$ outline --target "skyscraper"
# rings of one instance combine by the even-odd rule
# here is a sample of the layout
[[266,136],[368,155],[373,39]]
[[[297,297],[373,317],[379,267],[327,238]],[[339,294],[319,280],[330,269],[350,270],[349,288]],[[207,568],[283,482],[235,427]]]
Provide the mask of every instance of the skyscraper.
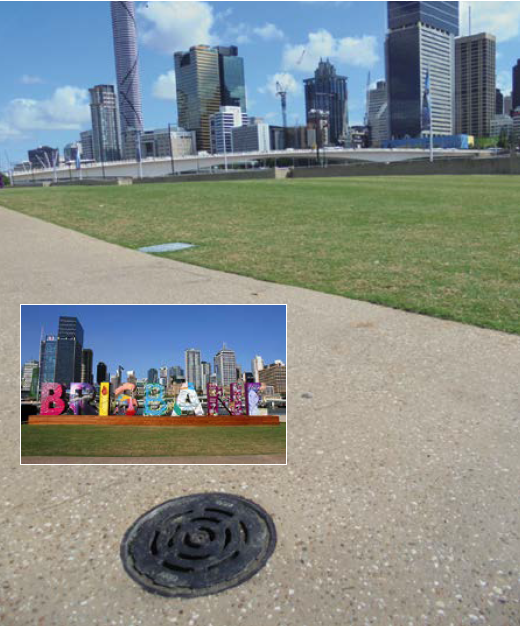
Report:
[[83,340],[83,329],[77,317],[60,316],[59,320],[58,331],[56,357],[55,381],[67,387],[72,382],[81,382],[81,371]]
[[500,89],[496,88],[495,105],[495,115],[503,115],[504,113],[504,97],[502,92]]
[[147,376],[147,380],[148,384],[153,384],[158,382],[158,373],[157,369],[153,368],[152,368],[148,370]]
[[93,384],[93,371],[92,373],[93,365],[93,351],[90,349],[82,349],[81,366],[81,378],[80,382],[88,383]]
[[489,137],[491,120],[495,116],[496,104],[496,38],[492,35],[485,33],[481,33],[456,39],[456,133],[472,135],[479,137]]
[[186,382],[194,385],[196,390],[202,390],[201,369],[201,351],[193,348],[185,351],[185,366]]
[[205,45],[192,46],[187,52],[176,52],[174,56],[177,94],[178,122],[181,127],[196,132],[198,150],[211,151],[210,116],[219,111],[220,106],[240,106],[245,113],[246,107],[243,59],[238,56],[237,46],[223,47],[213,47]]
[[90,97],[90,103],[92,126],[92,146],[94,159],[99,162],[107,162],[119,160],[121,156],[116,97],[115,90],[113,85],[98,85],[89,89]]
[[56,382],[55,376],[56,376],[57,336],[48,335],[41,341],[40,350],[40,390],[43,383],[47,383]]
[[32,360],[27,362],[23,365],[22,374],[22,383],[21,388],[22,392],[29,393],[31,389],[33,382],[33,374],[38,373],[39,363],[37,360]]
[[[111,1],[111,11],[115,62],[116,68],[120,121],[120,128],[124,150],[126,135],[142,132],[143,128],[139,71],[137,36],[134,2],[121,2]],[[128,156],[124,154],[125,158],[135,158],[135,154]]]
[[230,106],[221,106],[219,111],[210,116],[211,146],[211,153],[218,154],[229,153],[233,151],[232,133],[232,129],[235,128],[248,125],[248,119],[247,114],[242,111],[240,107]]
[[368,96],[368,114],[367,118],[370,131],[370,145],[373,147],[382,147],[383,141],[389,139],[388,130],[388,103],[386,83],[384,80],[377,81],[375,88],[369,89]]
[[205,392],[210,381],[211,373],[211,364],[205,361],[201,361],[201,380],[202,390]]
[[320,60],[313,78],[304,79],[305,93],[305,101],[307,124],[311,123],[315,120],[311,112],[318,110],[328,113],[328,128],[329,142],[335,145],[345,138],[347,129],[347,111],[348,101],[346,77],[337,75],[335,67],[328,61]]
[[391,138],[417,137],[421,135],[422,100],[425,78],[428,71],[430,78],[430,90],[432,130],[435,135],[452,135],[454,126],[455,98],[455,37],[459,32],[459,3],[455,1],[443,2],[438,1],[428,2],[387,1],[388,15],[388,30],[385,43],[386,79],[388,94],[389,118],[389,132]]
[[245,85],[244,66],[243,58],[238,56],[238,48],[235,46],[217,46],[219,61],[219,67],[221,98],[221,104],[224,106],[231,106],[240,107],[244,113],[247,110]]
[[96,376],[96,380],[97,384],[101,384],[102,382],[106,382],[108,381],[107,376],[107,367],[105,363],[103,362],[99,362],[97,366]]
[[254,382],[259,382],[259,372],[264,369],[264,362],[262,357],[256,354],[251,363],[251,367],[254,378]]
[[512,74],[512,95],[511,93],[512,100],[512,104],[511,109],[514,110],[518,107],[520,107],[520,59],[518,59],[517,64],[513,67]]
[[236,382],[237,371],[236,370],[236,359],[235,352],[227,348],[225,343],[221,349],[214,358],[214,366],[218,384],[222,387],[228,386],[232,383]]

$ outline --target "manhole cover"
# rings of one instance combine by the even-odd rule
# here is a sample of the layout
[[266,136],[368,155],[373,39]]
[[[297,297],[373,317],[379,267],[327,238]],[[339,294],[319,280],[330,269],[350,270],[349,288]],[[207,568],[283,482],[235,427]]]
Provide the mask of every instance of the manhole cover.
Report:
[[276,531],[272,520],[266,512],[256,504],[243,498],[229,494],[211,493],[182,497],[163,503],[143,515],[127,530],[121,545],[121,557],[126,573],[148,591],[167,596],[192,597],[216,593],[243,583],[263,567],[273,552],[276,544]]
[[160,244],[152,246],[148,246],[139,248],[139,251],[146,253],[161,253],[174,251],[178,251],[194,247],[193,244],[179,242]]

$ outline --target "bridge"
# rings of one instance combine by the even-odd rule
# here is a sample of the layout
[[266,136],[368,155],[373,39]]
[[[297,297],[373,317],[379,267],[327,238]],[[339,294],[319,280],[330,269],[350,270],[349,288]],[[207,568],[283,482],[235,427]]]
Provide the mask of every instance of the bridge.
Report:
[[[310,149],[219,154],[202,154],[179,157],[149,158],[140,161],[120,161],[82,164],[80,171],[76,169],[74,163],[65,164],[55,168],[37,168],[13,173],[14,183],[29,183],[67,181],[127,178],[127,179],[165,177],[177,174],[211,173],[216,169],[238,166],[253,169],[263,168],[283,160],[283,164],[288,164],[303,166],[316,164],[316,151]],[[420,149],[355,149],[327,148],[319,152],[325,166],[328,162],[341,163],[370,162],[379,163],[386,163],[429,159],[429,151]],[[483,150],[434,149],[434,158],[465,159],[490,155]]]

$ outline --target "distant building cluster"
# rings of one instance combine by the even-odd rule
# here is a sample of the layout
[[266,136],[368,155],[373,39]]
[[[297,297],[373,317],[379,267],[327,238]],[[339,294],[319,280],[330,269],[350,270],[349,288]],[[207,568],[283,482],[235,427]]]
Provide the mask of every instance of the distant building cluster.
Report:
[[[66,145],[62,154],[65,163],[105,162],[169,157],[173,159],[200,153],[226,154],[334,146],[361,148],[419,145],[417,141],[432,133],[441,146],[463,144],[456,137],[467,136],[481,138],[499,137],[504,144],[518,144],[520,137],[520,58],[512,71],[511,94],[501,92],[496,86],[496,37],[492,34],[483,32],[460,37],[459,1],[408,2],[392,1],[387,3],[387,30],[385,42],[385,79],[367,85],[365,121],[361,126],[349,126],[347,77],[339,75],[331,61],[321,59],[313,77],[304,79],[306,124],[287,126],[287,88],[278,82],[276,88],[282,104],[283,126],[271,126],[247,114],[245,66],[236,46],[194,45],[187,50],[174,52],[173,59],[176,81],[178,125],[160,129],[145,130],[142,116],[137,29],[133,2],[111,2],[111,12],[117,85],[97,85],[90,88],[91,129],[82,132],[78,141]],[[42,146],[29,151],[28,162],[19,165],[17,169],[54,167],[60,164],[59,149]],[[426,76],[429,80],[429,123],[424,123]]]
[[162,366],[158,368],[149,368],[146,378],[138,378],[134,370],[127,370],[119,365],[111,376],[106,364],[101,361],[97,363],[95,379],[93,369],[94,357],[92,349],[84,348],[84,330],[79,320],[75,317],[59,316],[57,335],[43,335],[40,342],[39,360],[31,360],[23,364],[21,376],[21,385],[22,397],[37,398],[42,385],[46,383],[58,383],[68,388],[71,382],[89,383],[98,387],[103,382],[110,382],[113,391],[126,382],[134,383],[143,395],[145,384],[158,383],[163,385],[171,395],[178,394],[182,384],[191,382],[197,391],[205,393],[208,383],[216,383],[222,388],[229,392],[230,385],[238,381],[265,383],[270,394],[285,398],[286,390],[286,365],[279,360],[267,366],[261,356],[255,356],[251,363],[251,371],[243,371],[241,366],[237,363],[235,351],[225,345],[213,356],[213,363],[203,360],[201,350],[193,348],[185,350],[185,365]]

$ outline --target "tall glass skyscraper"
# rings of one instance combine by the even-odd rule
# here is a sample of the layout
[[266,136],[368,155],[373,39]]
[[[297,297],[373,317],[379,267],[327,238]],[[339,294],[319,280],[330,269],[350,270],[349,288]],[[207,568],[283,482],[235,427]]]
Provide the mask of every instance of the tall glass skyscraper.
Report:
[[217,46],[219,58],[219,66],[221,97],[221,104],[224,106],[235,106],[241,108],[244,113],[247,110],[246,103],[246,96],[243,58],[238,56],[238,48],[235,46]]
[[189,349],[185,351],[185,362],[186,382],[194,385],[196,390],[201,390],[202,388],[201,354],[200,350],[194,349]]
[[307,124],[314,123],[315,114],[310,114],[311,111],[320,110],[328,113],[328,126],[329,143],[338,144],[340,140],[346,136],[347,126],[347,108],[348,104],[347,83],[347,77],[337,75],[335,67],[328,61],[320,60],[318,67],[315,72],[314,78],[304,79]]
[[518,107],[520,107],[520,59],[518,59],[517,64],[513,67],[512,74],[512,109],[514,110]]
[[121,158],[117,104],[115,90],[113,85],[99,85],[89,89],[92,126],[92,143],[94,159],[99,162],[107,162],[119,160]]
[[386,73],[389,113],[389,133],[391,138],[418,137],[422,133],[421,123],[422,101],[424,82],[428,71],[430,76],[430,90],[432,129],[435,135],[453,135],[455,106],[455,37],[459,32],[459,2],[410,2],[392,1],[387,3],[388,9],[388,31],[385,44]]
[[42,339],[40,347],[40,368],[39,372],[40,382],[40,390],[42,384],[56,382],[55,376],[56,372],[57,337],[49,335]]
[[59,320],[56,357],[55,382],[68,386],[72,382],[81,382],[81,371],[83,340],[84,334],[82,326],[77,318],[61,316]]
[[234,351],[227,348],[225,344],[224,344],[223,348],[218,352],[214,358],[214,367],[217,378],[217,383],[222,387],[228,387],[231,383],[235,383],[237,379],[237,371],[236,356]]
[[120,127],[124,142],[124,138],[127,132],[135,133],[137,131],[141,132],[143,128],[139,71],[136,22],[135,15],[134,2],[121,2],[111,1],[111,11],[113,35],[120,117]]

